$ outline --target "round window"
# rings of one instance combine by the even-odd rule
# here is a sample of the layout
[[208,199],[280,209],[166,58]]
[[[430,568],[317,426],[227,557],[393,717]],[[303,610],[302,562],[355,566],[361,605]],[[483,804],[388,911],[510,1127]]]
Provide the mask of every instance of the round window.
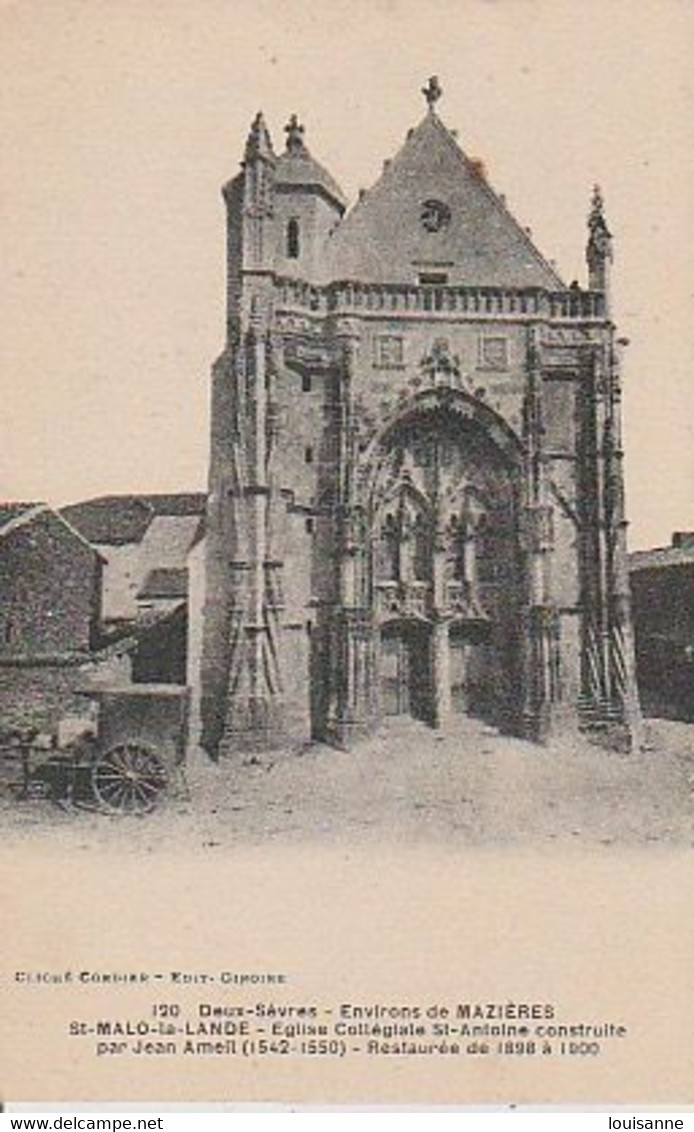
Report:
[[438,200],[428,200],[422,204],[420,212],[420,217],[422,225],[427,232],[437,232],[447,227],[451,219],[451,213],[449,208],[445,203]]

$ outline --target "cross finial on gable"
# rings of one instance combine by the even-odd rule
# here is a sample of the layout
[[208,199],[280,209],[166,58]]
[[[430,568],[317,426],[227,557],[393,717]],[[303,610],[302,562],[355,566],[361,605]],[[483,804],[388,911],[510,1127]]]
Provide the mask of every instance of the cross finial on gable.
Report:
[[442,95],[443,91],[439,83],[438,76],[431,76],[426,86],[421,89],[426,101],[430,112],[433,112],[436,103]]
[[287,125],[284,128],[287,135],[287,150],[291,152],[296,152],[304,149],[304,127],[300,124],[296,114],[292,114]]

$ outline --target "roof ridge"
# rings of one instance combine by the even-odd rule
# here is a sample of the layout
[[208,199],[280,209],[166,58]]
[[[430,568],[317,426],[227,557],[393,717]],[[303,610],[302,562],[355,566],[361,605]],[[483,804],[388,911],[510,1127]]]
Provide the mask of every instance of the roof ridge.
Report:
[[[0,538],[21,526],[43,512],[52,510],[47,503],[40,502],[27,504],[24,510],[11,518],[0,527]],[[22,505],[18,501],[18,505]]]
[[39,503],[32,505],[0,527],[0,538],[25,525],[40,515],[46,513],[52,515],[83,545],[94,555],[103,562],[104,558],[89,540],[62,514],[61,510],[46,503]]

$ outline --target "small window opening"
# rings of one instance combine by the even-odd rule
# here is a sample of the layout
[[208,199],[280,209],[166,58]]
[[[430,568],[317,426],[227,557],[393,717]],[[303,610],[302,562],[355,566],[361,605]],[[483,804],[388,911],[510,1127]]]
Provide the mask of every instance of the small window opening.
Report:
[[310,517],[305,519],[305,529],[308,534],[313,533],[314,527],[314,519]]
[[299,258],[300,252],[300,236],[299,223],[296,218],[291,218],[287,225],[287,258]]
[[312,386],[312,380],[310,374],[302,374],[302,392],[311,392]]
[[314,456],[313,447],[311,446],[306,446],[304,452],[304,458],[305,464],[309,465],[313,463]]
[[448,284],[448,276],[446,273],[432,272],[420,273],[419,278],[420,285],[427,286],[444,286]]

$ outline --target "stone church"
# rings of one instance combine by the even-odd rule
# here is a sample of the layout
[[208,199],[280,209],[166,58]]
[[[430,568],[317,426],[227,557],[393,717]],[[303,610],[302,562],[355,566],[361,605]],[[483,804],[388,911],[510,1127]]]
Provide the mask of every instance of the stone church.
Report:
[[200,694],[203,744],[213,756],[316,739],[346,747],[391,716],[407,715],[443,730],[463,713],[510,732],[545,741],[556,728],[618,728],[628,737],[636,717],[625,544],[618,343],[610,314],[609,279],[612,243],[599,190],[594,191],[587,232],[587,287],[565,284],[489,184],[482,163],[467,157],[437,113],[440,85],[433,78],[424,89],[427,110],[375,183],[350,209],[334,178],[312,155],[297,117],[289,119],[284,152],[276,152],[261,113],[252,123],[239,173],[223,189],[227,218],[227,341],[213,370],[212,423]]

